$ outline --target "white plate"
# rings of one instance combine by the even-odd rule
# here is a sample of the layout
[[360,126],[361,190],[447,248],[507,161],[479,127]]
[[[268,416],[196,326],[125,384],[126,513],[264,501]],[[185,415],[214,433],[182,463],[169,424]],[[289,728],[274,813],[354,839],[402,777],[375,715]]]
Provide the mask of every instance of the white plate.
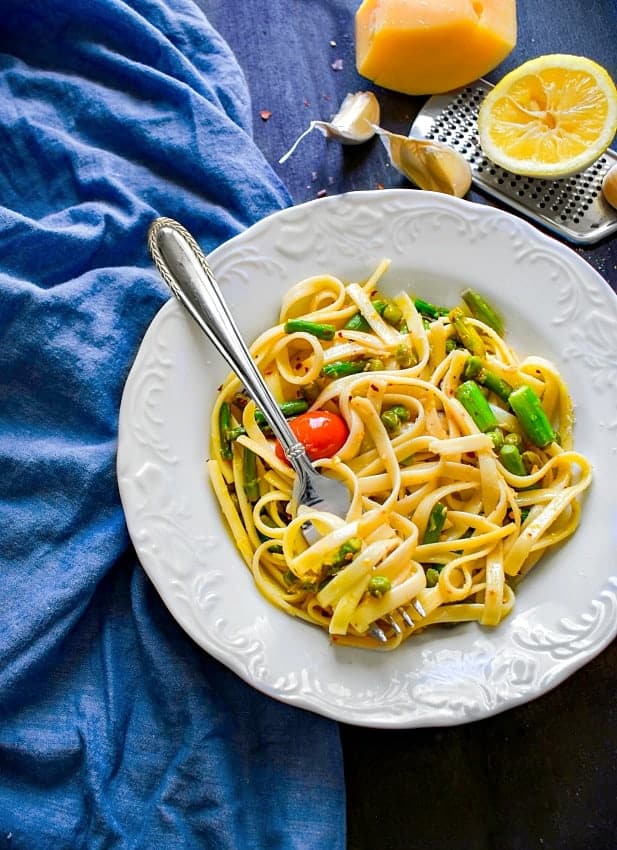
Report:
[[405,288],[437,302],[452,304],[467,284],[481,290],[507,318],[508,336],[520,353],[546,355],[558,364],[571,390],[577,413],[576,447],[591,459],[595,477],[584,505],[580,529],[562,548],[547,556],[519,587],[514,613],[494,631],[475,624],[430,629],[389,653],[331,646],[324,631],[279,612],[261,597],[224,527],[205,472],[210,408],[227,368],[174,299],[162,308],[147,332],[127,382],[120,410],[118,480],[129,531],[141,562],[171,613],[196,642],[253,686],[277,699],[348,723],[377,727],[413,727],[457,724],[485,717],[543,694],[601,651],[617,632],[617,299],[604,280],[572,251],[517,218],[492,208],[429,193],[405,189],[354,193],[322,199],[277,213],[212,252],[210,262],[247,340],[275,322],[282,293],[301,278],[327,272],[346,279],[364,279],[384,256],[392,259],[386,292]]

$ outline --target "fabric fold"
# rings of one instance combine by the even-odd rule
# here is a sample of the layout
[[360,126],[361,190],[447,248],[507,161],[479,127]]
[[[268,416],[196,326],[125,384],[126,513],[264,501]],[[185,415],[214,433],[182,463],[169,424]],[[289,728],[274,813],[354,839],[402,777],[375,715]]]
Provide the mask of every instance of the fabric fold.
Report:
[[207,848],[233,850],[270,847],[338,850],[345,846],[345,805],[342,761],[337,724],[260,695],[196,646],[172,619],[136,559],[126,529],[115,478],[117,419],[123,385],[147,326],[168,295],[151,263],[146,246],[147,227],[158,214],[180,220],[208,251],[267,214],[290,204],[290,197],[251,139],[251,108],[245,80],[230,50],[191,0],[64,0],[60,5],[42,0],[5,0],[0,38],[0,448],[0,570],[3,604],[0,638],[0,845],[33,850],[89,848]]

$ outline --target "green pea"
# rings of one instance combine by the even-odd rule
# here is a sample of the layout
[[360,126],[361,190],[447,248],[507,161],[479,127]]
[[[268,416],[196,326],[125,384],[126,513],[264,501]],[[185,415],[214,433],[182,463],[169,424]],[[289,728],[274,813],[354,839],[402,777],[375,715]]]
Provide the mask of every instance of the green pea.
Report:
[[395,355],[397,363],[400,367],[404,369],[416,364],[417,363],[417,359],[409,346],[405,345],[399,345],[396,350],[396,354]]
[[400,420],[396,413],[392,410],[385,410],[381,415],[381,420],[389,434],[394,434],[400,429]]
[[393,326],[399,325],[403,318],[403,313],[397,305],[391,302],[388,302],[382,314],[383,319]]
[[516,432],[510,432],[504,436],[504,443],[508,445],[512,445],[520,448],[522,444],[522,440],[521,435]]
[[439,582],[439,571],[433,567],[429,567],[426,572],[426,583],[428,588],[435,587]]
[[374,575],[370,580],[368,586],[368,592],[375,597],[380,597],[382,596],[391,589],[391,582],[386,576],[380,575]]
[[390,408],[390,411],[394,412],[398,418],[402,422],[408,422],[410,418],[409,412],[407,408],[403,405],[395,405]]
[[498,428],[487,432],[487,436],[491,438],[494,447],[496,451],[499,451],[504,444],[504,436],[502,431]]

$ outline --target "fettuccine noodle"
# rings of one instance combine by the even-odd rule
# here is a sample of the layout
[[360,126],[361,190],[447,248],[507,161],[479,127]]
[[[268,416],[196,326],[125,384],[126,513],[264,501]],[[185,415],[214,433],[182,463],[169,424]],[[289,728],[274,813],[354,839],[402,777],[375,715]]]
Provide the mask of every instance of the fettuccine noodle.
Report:
[[[323,473],[338,478],[350,488],[350,507],[346,518],[297,508],[292,502],[293,473],[236,377],[230,374],[220,389],[212,415],[209,475],[223,514],[239,550],[264,598],[284,611],[327,630],[334,642],[374,648],[395,648],[409,636],[435,624],[475,621],[485,626],[497,626],[514,607],[516,583],[550,548],[572,536],[580,519],[579,495],[591,484],[591,465],[572,445],[573,412],[567,388],[554,365],[538,356],[520,359],[494,327],[466,310],[460,325],[454,313],[443,309],[432,316],[405,291],[388,302],[376,288],[389,263],[384,260],[366,282],[346,284],[333,276],[314,276],[295,285],[283,300],[278,324],[262,333],[250,350],[277,401],[334,413],[344,421],[347,436],[335,455],[314,462]],[[556,434],[544,446],[534,445],[508,402],[489,387],[468,378],[472,360],[512,389],[529,386]],[[487,428],[463,402],[459,389],[464,383],[479,388],[496,424]],[[301,527],[308,519],[322,536],[309,546]],[[313,330],[313,323],[335,327],[333,338],[323,340]],[[509,445],[519,467],[515,472],[500,444]],[[293,331],[287,322],[300,318],[309,324]],[[480,354],[466,338],[468,331],[480,342]]]

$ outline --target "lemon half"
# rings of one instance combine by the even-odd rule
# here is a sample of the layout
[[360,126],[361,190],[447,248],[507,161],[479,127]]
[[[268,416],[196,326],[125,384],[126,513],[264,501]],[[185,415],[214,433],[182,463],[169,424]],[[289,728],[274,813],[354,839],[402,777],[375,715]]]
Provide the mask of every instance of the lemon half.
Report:
[[617,89],[611,77],[603,67],[588,58],[564,54],[552,54],[529,60],[508,74],[488,93],[481,106],[478,117],[479,141],[485,155],[496,164],[516,174],[535,177],[561,178],[583,170],[596,160],[610,145],[617,131]]

